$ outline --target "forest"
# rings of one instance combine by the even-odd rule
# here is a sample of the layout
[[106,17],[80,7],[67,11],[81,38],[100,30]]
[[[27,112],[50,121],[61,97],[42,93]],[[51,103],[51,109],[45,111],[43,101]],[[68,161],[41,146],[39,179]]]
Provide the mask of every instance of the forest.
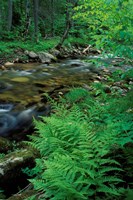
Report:
[[[120,55],[124,55],[130,58],[132,57],[132,41],[133,31],[132,27],[133,15],[132,17],[133,9],[133,5],[132,0],[117,0],[113,1],[107,0],[98,0],[94,1],[92,0],[88,1],[82,0],[52,0],[46,1],[32,0],[25,0],[21,1],[17,0],[9,0],[7,1],[1,0],[0,13],[0,30],[1,48],[1,52],[8,51],[6,48],[10,49],[18,46],[32,49],[34,42],[38,42],[38,50],[43,48],[48,49],[53,47],[57,45],[61,46],[66,38],[66,45],[70,45],[74,43],[93,45],[100,49],[103,51],[112,51]],[[6,43],[5,45],[4,40]]]
[[88,0],[1,0],[0,3],[0,200],[94,200],[132,200],[133,194],[133,0]]

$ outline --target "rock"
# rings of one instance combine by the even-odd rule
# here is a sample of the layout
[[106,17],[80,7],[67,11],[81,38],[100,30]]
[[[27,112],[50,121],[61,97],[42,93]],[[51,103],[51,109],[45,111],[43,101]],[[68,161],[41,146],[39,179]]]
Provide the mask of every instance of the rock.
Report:
[[88,91],[92,91],[94,89],[86,84],[83,84],[82,87],[86,89]]
[[13,87],[12,86],[12,85],[6,82],[2,81],[0,81],[0,92],[6,91],[7,90]]
[[114,92],[119,92],[121,95],[124,91],[121,87],[115,86],[113,86],[112,89]]
[[32,189],[30,189],[27,187],[23,192],[23,190],[19,192],[18,193],[13,195],[6,200],[22,200],[26,199],[25,200],[29,198],[27,197],[29,197],[33,198],[31,196],[35,195],[37,198],[37,191],[36,191]]
[[[4,181],[2,179],[7,175],[5,174],[9,174],[7,173],[12,171],[10,170],[13,170],[20,165],[22,165],[23,162],[26,162],[27,159],[30,159],[34,157],[34,153],[33,155],[34,150],[33,152],[30,150],[25,149],[20,151],[17,152],[17,151],[7,154],[7,156],[3,158],[0,159],[0,183]],[[18,174],[14,174],[15,176]],[[9,178],[11,177],[6,177]],[[13,177],[13,174],[12,175]]]
[[26,185],[23,185],[26,179],[26,175],[22,172],[22,169],[26,167],[34,167],[34,160],[36,156],[35,152],[31,149],[20,149],[22,150],[12,152],[8,154],[3,158],[0,159],[0,188],[2,188],[4,190],[5,194],[8,193],[13,193],[17,191],[20,186],[19,184],[21,184],[22,187]]
[[30,80],[30,79],[26,77],[18,77],[11,79],[12,81],[22,83],[31,81]]
[[27,51],[26,49],[24,52],[25,55],[28,55],[29,53],[28,49]]
[[11,62],[7,62],[3,65],[6,67],[14,65],[15,64]]
[[39,58],[38,57],[38,55],[34,52],[32,51],[28,53],[28,56],[33,59]]
[[50,53],[56,57],[58,57],[60,55],[60,51],[56,49],[53,49],[49,52],[52,52]]
[[110,72],[109,69],[105,68],[103,68],[103,72],[108,73]]
[[94,80],[94,83],[100,83],[100,81],[96,80]]
[[114,82],[113,86],[116,86],[121,87],[122,83],[122,81],[118,81],[120,82]]
[[6,70],[6,67],[2,65],[1,64],[0,69],[5,70]]
[[19,58],[17,57],[18,58],[14,59],[14,63],[18,63],[19,62]]
[[133,85],[133,81],[129,81],[129,85]]
[[51,54],[44,52],[39,52],[38,54],[39,60],[40,58],[41,63],[50,63],[51,61],[55,61],[58,59]]

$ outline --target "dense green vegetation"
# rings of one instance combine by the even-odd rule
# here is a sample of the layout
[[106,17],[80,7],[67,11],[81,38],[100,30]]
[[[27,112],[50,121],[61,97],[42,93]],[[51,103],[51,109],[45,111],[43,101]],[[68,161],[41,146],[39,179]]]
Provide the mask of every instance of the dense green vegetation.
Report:
[[[95,46],[103,51],[103,52],[110,51],[116,54],[116,55],[125,56],[131,59],[133,56],[132,50],[133,36],[133,14],[133,4],[132,0],[117,0],[113,1],[107,0],[98,0],[94,1],[92,0],[88,1],[84,0],[49,0],[51,1],[27,0],[22,1],[18,0],[12,0],[6,1],[2,0],[0,10],[0,39],[6,43],[2,42],[0,44],[1,48],[0,53],[3,52],[9,53],[7,49],[13,49],[17,47],[30,49],[35,50],[41,49],[47,50],[55,46],[59,47],[63,44],[65,39],[68,38],[67,43],[73,44],[77,43]],[[35,48],[35,42],[38,42],[37,46]],[[49,39],[49,42],[46,40]]]
[[132,183],[131,179],[133,170],[132,165],[133,163],[131,150],[132,144],[133,123],[132,122],[133,115],[132,106],[132,99],[133,91],[130,91],[124,98],[117,94],[108,95],[105,93],[101,84],[93,84],[93,92],[91,93],[84,89],[80,88],[74,89],[67,94],[66,94],[65,98],[60,98],[59,103],[55,102],[51,99],[54,113],[48,118],[44,117],[39,121],[34,120],[36,130],[36,134],[30,137],[33,141],[28,143],[40,152],[40,158],[36,159],[36,166],[30,173],[34,178],[30,179],[38,193],[41,192],[40,199],[72,199],[126,199],[126,193],[130,192],[130,188],[132,188]]
[[[114,90],[109,88],[109,93],[105,91],[105,85],[97,81],[90,85],[91,90],[80,88],[74,88],[64,96],[55,101],[46,95],[52,106],[52,114],[48,117],[41,117],[39,121],[34,119],[35,132],[30,135],[27,144],[38,152],[38,157],[35,161],[36,165],[33,169],[24,170],[29,176],[29,182],[31,182],[36,193],[36,195],[29,197],[28,200],[40,199],[61,200],[78,200],[83,199],[98,200],[102,199],[107,200],[121,200],[123,199],[128,200],[132,199],[133,193],[132,189],[133,185],[132,179],[133,175],[133,155],[132,151],[133,143],[133,100],[132,102],[133,92],[132,84],[133,82],[133,68],[129,71],[130,66],[124,66],[129,69],[124,71],[119,69],[108,75],[103,82],[107,82],[112,86],[114,82],[121,86],[115,85]],[[41,51],[48,51],[53,48],[61,49],[61,47],[67,47],[68,50],[73,46],[76,48],[82,46],[84,50],[90,46],[102,53],[125,58],[116,66],[122,67],[123,63],[132,64],[133,54],[133,1],[131,0],[43,0],[1,0],[0,5],[0,65],[3,65],[3,61],[12,59],[16,57],[19,51],[27,50],[36,52]],[[105,65],[99,58],[91,61],[96,67]],[[0,187],[0,194],[4,190]],[[110,67],[107,62],[105,67]],[[124,87],[126,92],[122,93]],[[3,67],[2,70],[7,69]]]
[[132,1],[128,0],[120,0],[116,1],[104,0],[98,0],[94,1],[92,0],[88,1],[84,0],[80,0],[80,5],[74,9],[78,12],[75,14],[75,18],[80,20],[81,23],[85,23],[88,27],[87,31],[90,33],[89,35],[92,43],[96,44],[97,47],[101,49],[102,48],[108,49],[108,48],[116,52],[116,54],[124,54],[129,57],[133,55],[129,53],[131,49],[130,49],[132,41],[132,36],[133,32],[132,27],[132,14],[133,10]]

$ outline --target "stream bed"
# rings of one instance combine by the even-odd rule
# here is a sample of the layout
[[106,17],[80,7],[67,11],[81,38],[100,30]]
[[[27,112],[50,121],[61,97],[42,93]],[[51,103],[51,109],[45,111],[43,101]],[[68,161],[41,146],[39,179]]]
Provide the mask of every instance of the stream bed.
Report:
[[[133,84],[133,78],[127,81],[119,81],[115,82],[111,77],[112,73],[122,70],[123,71],[127,71],[132,68],[132,66],[120,65],[123,59],[117,58],[103,58],[100,56],[92,56],[81,59],[69,59],[59,60],[58,62],[49,64],[34,63],[22,64],[15,64],[6,68],[6,69],[0,71],[0,153],[4,153],[4,155],[1,159],[0,166],[0,186],[4,191],[4,199],[14,200],[18,200],[20,196],[19,192],[29,184],[27,175],[21,171],[27,167],[31,168],[34,167],[34,161],[36,157],[35,152],[32,150],[23,146],[23,141],[27,140],[26,136],[34,132],[34,128],[32,125],[33,117],[37,118],[40,116],[47,116],[51,113],[51,108],[44,94],[47,93],[51,98],[58,99],[59,96],[63,95],[73,87],[83,87],[90,91],[91,91],[91,84],[94,83],[98,84],[103,83],[105,87],[105,92],[110,94],[114,90],[120,91],[123,96],[130,88],[130,84]],[[15,198],[14,193],[18,193]],[[125,83],[128,85],[126,89]],[[16,145],[14,148],[14,140]]]
[[[46,101],[44,97],[44,93],[52,94],[57,93],[62,94],[68,90],[71,87],[88,85],[92,82],[101,81],[101,75],[111,73],[117,69],[121,69],[116,65],[121,62],[121,58],[104,58],[96,56],[92,56],[84,59],[69,59],[61,60],[57,63],[45,64],[36,63],[20,64],[15,64],[5,69],[0,71],[0,136],[6,137],[16,133],[26,134],[29,127],[32,121],[32,117],[35,116],[36,117],[40,115],[48,115],[50,111],[50,106],[46,105]],[[110,69],[105,67],[110,64]],[[96,66],[96,62],[94,62],[98,60],[98,66]],[[124,68],[127,70],[127,67]],[[87,62],[84,61],[87,60]]]

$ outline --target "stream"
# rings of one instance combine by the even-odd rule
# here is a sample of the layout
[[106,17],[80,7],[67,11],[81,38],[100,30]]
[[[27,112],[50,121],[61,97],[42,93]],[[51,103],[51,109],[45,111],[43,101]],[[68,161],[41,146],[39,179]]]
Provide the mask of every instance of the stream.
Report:
[[[109,70],[112,71],[120,68],[113,65],[119,63],[121,59],[106,58],[104,59],[96,56],[85,58],[91,62],[86,62],[82,59],[69,59],[61,60],[57,63],[45,64],[36,63],[20,64],[15,64],[0,72],[0,136],[5,137],[11,136],[16,134],[16,138],[19,135],[23,135],[27,134],[30,127],[32,123],[32,117],[38,117],[39,115],[43,115],[47,116],[50,111],[50,106],[46,104],[46,101],[44,97],[44,93],[52,94],[53,93],[60,93],[64,92],[69,88],[74,86],[78,86],[89,85],[90,83],[100,79],[100,75],[103,74],[105,69],[108,64],[113,63]],[[100,64],[97,68],[94,62],[97,58],[100,59]]]
[[[120,65],[123,59],[117,58],[104,58],[100,56],[92,56],[81,59],[69,59],[60,60],[56,63],[46,64],[37,63],[17,64],[10,66],[3,70],[0,70],[0,142],[1,152],[7,153],[1,158],[0,167],[0,186],[4,191],[4,199],[20,199],[20,195],[19,190],[23,189],[29,184],[27,175],[21,171],[27,167],[32,168],[34,167],[35,152],[30,150],[29,148],[25,148],[21,142],[27,140],[27,135],[34,133],[34,128],[32,122],[34,117],[38,119],[41,116],[47,116],[51,113],[51,108],[44,94],[46,93],[56,100],[57,100],[60,95],[63,95],[73,87],[82,87],[91,90],[91,83],[102,83],[105,85],[106,93],[110,93],[112,89],[119,90],[126,94],[129,88],[125,89],[125,82],[114,81],[110,81],[112,73],[118,70],[126,71],[132,68],[132,66]],[[128,80],[128,87],[130,87],[129,82],[133,83],[133,79]],[[16,198],[12,195],[17,193]],[[14,151],[14,141],[16,146]]]

